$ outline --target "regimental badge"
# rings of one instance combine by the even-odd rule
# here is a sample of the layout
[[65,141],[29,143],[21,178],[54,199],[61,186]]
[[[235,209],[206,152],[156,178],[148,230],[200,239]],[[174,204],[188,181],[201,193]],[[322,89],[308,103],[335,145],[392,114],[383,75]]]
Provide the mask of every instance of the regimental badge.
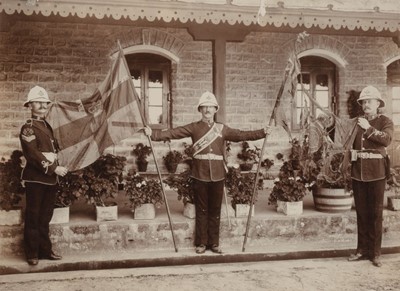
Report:
[[27,142],[30,142],[36,139],[36,137],[34,133],[34,130],[32,128],[28,127],[27,127],[23,129],[21,136],[22,139]]

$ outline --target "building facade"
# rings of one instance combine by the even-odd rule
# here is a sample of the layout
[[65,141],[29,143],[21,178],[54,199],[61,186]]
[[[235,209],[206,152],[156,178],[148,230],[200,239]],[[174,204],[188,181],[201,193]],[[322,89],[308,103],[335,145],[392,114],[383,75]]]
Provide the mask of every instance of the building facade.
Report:
[[[217,119],[233,127],[244,129],[256,129],[268,124],[277,95],[282,83],[288,59],[294,53],[299,57],[302,69],[302,82],[322,105],[342,117],[348,117],[347,101],[350,90],[361,91],[366,85],[374,85],[381,91],[386,103],[385,114],[393,118],[396,128],[395,140],[390,149],[394,164],[400,165],[400,87],[400,6],[397,1],[378,1],[356,0],[346,4],[333,3],[321,6],[320,1],[282,1],[271,4],[267,0],[265,12],[259,1],[248,0],[160,1],[121,0],[116,3],[109,1],[78,1],[11,0],[0,2],[0,155],[4,156],[19,147],[18,134],[21,126],[30,115],[22,106],[29,89],[37,84],[49,90],[50,99],[73,100],[89,97],[104,78],[120,43],[124,51],[136,89],[141,97],[141,103],[147,122],[154,128],[165,128],[178,126],[200,119],[196,106],[200,95],[207,90],[215,92],[221,107]],[[293,132],[301,132],[299,121],[304,101],[299,97],[292,98],[288,92],[290,85],[288,81],[282,97],[282,108]],[[287,135],[282,128],[275,127],[270,138],[266,156],[273,159],[275,154],[289,147]],[[132,146],[144,137],[139,133],[111,151],[124,155],[133,163]],[[156,144],[159,158],[166,149],[165,144]],[[299,33],[306,31],[308,35],[301,43],[296,41]],[[182,148],[182,140],[173,144],[177,148]],[[310,109],[317,116],[318,108]]]

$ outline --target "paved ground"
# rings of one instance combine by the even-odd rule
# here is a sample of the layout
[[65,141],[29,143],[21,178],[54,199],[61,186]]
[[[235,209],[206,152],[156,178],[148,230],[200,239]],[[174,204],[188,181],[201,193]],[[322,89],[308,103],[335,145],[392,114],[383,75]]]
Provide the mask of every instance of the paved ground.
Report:
[[172,290],[195,290],[250,290],[272,290],[276,291],[295,290],[351,291],[356,290],[369,291],[400,290],[400,254],[391,254],[382,256],[383,266],[379,268],[373,267],[370,261],[348,262],[344,257],[324,259],[291,260],[260,262],[255,263],[217,264],[124,269],[83,271],[7,275],[0,276],[0,290],[15,291],[33,290],[37,291],[66,290],[70,291],[87,290],[103,291],[108,290],[161,290],[165,291]]

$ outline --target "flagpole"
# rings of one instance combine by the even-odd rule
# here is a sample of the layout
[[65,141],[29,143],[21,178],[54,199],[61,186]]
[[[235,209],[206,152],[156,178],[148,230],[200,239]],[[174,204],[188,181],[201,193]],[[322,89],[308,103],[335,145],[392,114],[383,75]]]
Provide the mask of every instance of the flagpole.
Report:
[[[146,135],[152,152],[152,156],[153,156],[156,168],[160,182],[164,201],[168,218],[172,236],[175,252],[179,252],[178,251],[176,244],[171,217],[167,199],[166,197],[164,184],[163,183],[161,174],[158,163],[156,157],[152,141],[150,137],[151,136]],[[129,74],[130,80],[128,81],[130,85],[134,91],[136,90],[133,85],[131,76],[129,70],[127,70]],[[146,122],[141,111],[142,110],[139,110],[143,124],[147,126]],[[118,40],[118,45],[121,52],[122,54],[123,50],[119,41]],[[123,60],[126,67],[127,69],[128,67],[125,57],[124,56]]]
[[[243,244],[242,248],[242,252],[245,252],[245,246],[246,246],[249,229],[252,214],[254,205],[255,195],[257,185],[258,177],[261,167],[262,159],[264,151],[266,146],[268,135],[264,138],[264,139],[259,158],[256,174],[253,186],[253,188],[251,200],[250,207],[247,219],[246,228]],[[268,125],[271,126],[273,121],[275,118],[277,109],[280,103],[280,100],[283,93],[284,88],[288,78],[290,69],[288,65],[285,70],[285,74],[279,91],[276,99],[275,103]]]

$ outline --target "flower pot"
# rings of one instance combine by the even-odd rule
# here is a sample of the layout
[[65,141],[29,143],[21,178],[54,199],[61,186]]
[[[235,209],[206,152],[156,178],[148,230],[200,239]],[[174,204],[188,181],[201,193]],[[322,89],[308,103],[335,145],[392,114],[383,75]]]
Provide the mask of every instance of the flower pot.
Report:
[[388,196],[387,199],[387,208],[390,210],[395,211],[399,211],[400,209],[400,196]]
[[344,189],[322,188],[318,187],[312,191],[313,193],[314,205],[316,210],[323,212],[335,213],[340,212],[345,212],[351,210],[353,202],[353,193]]
[[[235,207],[235,216],[238,217],[248,217],[250,209],[250,205],[246,204],[236,204]],[[253,206],[251,216],[254,216],[254,204]]]
[[17,209],[5,210],[0,209],[0,225],[4,226],[19,225],[22,223],[22,209],[20,208],[15,208]]
[[108,221],[116,221],[118,218],[118,208],[115,202],[112,204],[108,206],[96,206],[96,220],[97,222]]
[[155,217],[155,208],[154,204],[150,203],[145,203],[147,204],[143,204],[140,206],[135,208],[134,211],[134,219],[154,219]]
[[286,215],[290,216],[295,215],[301,215],[303,212],[303,201],[288,202],[284,201],[279,201],[281,202],[282,212],[283,213]]
[[253,167],[254,163],[241,163],[239,166],[241,171],[251,171]]
[[277,207],[276,209],[278,213],[283,213],[283,210],[285,206],[284,207],[285,201],[283,201],[277,200]]
[[138,168],[138,172],[145,172],[147,171],[148,161],[136,161],[136,164]]
[[166,164],[167,171],[170,173],[176,173],[177,167],[178,167],[178,163],[170,163]]
[[183,215],[188,218],[194,219],[196,216],[195,205],[192,203],[186,203],[185,205],[184,203]]
[[50,222],[50,224],[53,224],[68,223],[69,221],[70,207],[66,206],[68,207],[64,207],[54,208],[54,210],[52,218]]

